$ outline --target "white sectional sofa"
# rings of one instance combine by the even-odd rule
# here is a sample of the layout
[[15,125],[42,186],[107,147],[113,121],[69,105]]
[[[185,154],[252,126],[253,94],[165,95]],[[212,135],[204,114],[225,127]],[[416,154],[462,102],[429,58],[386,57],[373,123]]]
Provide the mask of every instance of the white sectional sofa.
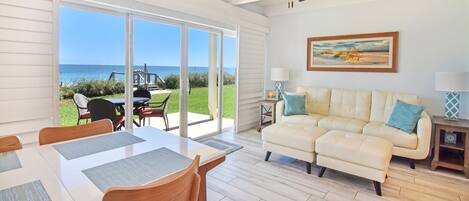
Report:
[[[414,160],[423,160],[429,155],[431,136],[431,120],[427,113],[423,112],[418,124],[415,132],[410,134],[391,127],[385,126],[393,110],[396,100],[400,100],[412,104],[420,104],[420,100],[419,96],[374,90],[375,91],[357,90],[334,89],[315,87],[298,87],[296,93],[305,94],[305,105],[306,115],[300,115],[284,116],[283,113],[284,106],[282,101],[278,103],[277,107],[276,116],[277,123],[294,125],[315,126],[325,129],[326,131],[337,130],[378,137],[388,140],[393,144],[392,154],[396,156],[404,157],[409,159],[411,167],[415,168]],[[282,147],[282,151],[298,151],[291,147]]]

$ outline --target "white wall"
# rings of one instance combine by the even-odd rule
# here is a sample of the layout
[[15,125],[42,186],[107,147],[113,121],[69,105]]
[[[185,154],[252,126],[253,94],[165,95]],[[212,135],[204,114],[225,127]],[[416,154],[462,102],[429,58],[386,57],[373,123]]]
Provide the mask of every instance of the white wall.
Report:
[[[291,81],[287,83],[287,89],[291,90],[300,85],[309,85],[340,88],[367,89],[377,89],[416,94],[422,97],[424,106],[431,114],[442,114],[443,108],[443,94],[434,90],[434,73],[438,71],[464,71],[469,65],[469,60],[465,58],[469,53],[467,40],[469,33],[466,22],[468,9],[466,4],[467,0],[395,0],[391,1],[383,0],[374,1],[323,9],[280,16],[271,17],[271,30],[268,41],[268,66],[290,68],[290,75]],[[398,63],[398,73],[363,73],[341,72],[306,72],[306,41],[308,37],[334,35],[382,32],[399,31],[400,37]],[[462,115],[469,118],[469,109],[467,103]],[[266,87],[270,88],[273,84],[266,78]],[[269,78],[269,69],[266,74]]]

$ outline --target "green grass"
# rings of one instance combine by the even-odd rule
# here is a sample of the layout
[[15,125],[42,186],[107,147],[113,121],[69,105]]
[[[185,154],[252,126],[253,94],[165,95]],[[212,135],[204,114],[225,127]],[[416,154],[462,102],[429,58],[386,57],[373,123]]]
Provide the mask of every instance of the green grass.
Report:
[[[204,88],[192,88],[188,103],[189,105],[189,112],[201,114],[208,114],[208,90],[205,86]],[[75,105],[72,99],[65,99],[60,102],[60,111],[61,125],[63,126],[76,125],[77,117],[77,110]],[[225,118],[234,118],[235,110],[234,112],[235,94],[235,85],[225,85],[223,88],[223,110]],[[180,93],[179,89],[174,89],[172,93],[169,105],[168,112],[171,113],[179,112],[179,101]],[[124,97],[124,94],[117,94],[108,96],[94,97],[95,98],[120,98]],[[165,98],[166,95],[152,95],[152,101],[159,101]]]

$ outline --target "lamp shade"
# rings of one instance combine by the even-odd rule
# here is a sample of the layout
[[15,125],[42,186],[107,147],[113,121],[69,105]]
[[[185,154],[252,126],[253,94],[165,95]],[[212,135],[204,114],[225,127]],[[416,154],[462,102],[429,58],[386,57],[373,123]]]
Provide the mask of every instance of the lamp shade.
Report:
[[271,68],[271,80],[273,81],[277,81],[281,82],[288,81],[289,79],[289,71],[287,69],[283,68]]
[[467,90],[465,87],[465,73],[463,72],[437,72],[435,75],[435,90],[439,91],[450,92],[462,92]]

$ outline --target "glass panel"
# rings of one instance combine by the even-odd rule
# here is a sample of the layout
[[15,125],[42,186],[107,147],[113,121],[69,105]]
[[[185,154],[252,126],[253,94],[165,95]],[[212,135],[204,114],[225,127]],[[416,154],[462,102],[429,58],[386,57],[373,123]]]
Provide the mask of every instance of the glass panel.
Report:
[[[134,21],[134,80],[134,89],[141,88],[148,90],[151,94],[151,99],[150,104],[143,108],[143,111],[136,111],[134,118],[139,120],[143,124],[162,129],[171,128],[172,133],[178,134],[179,120],[179,103],[180,99],[179,84],[180,77],[181,31],[180,27],[175,25],[165,24],[154,21],[136,18]],[[169,96],[168,102],[162,102]]]
[[91,99],[103,98],[105,99],[124,98],[125,60],[125,18],[122,16],[117,16],[83,10],[67,7],[60,7],[60,39],[59,43],[60,49],[60,94],[61,98],[60,105],[61,126],[77,125],[77,121],[84,123],[90,119],[86,107],[86,101],[83,97],[78,100],[78,104],[83,105],[85,109],[78,109],[73,99],[74,94],[79,93]]
[[188,137],[193,138],[198,138],[205,135],[218,132],[218,82],[220,50],[219,45],[219,34],[191,28],[189,29],[188,52],[189,74],[189,84],[190,86],[188,98]]
[[224,74],[223,81],[223,113],[222,130],[231,130],[234,128],[235,108],[236,86],[236,41],[236,37],[224,35],[223,40],[223,70]]

